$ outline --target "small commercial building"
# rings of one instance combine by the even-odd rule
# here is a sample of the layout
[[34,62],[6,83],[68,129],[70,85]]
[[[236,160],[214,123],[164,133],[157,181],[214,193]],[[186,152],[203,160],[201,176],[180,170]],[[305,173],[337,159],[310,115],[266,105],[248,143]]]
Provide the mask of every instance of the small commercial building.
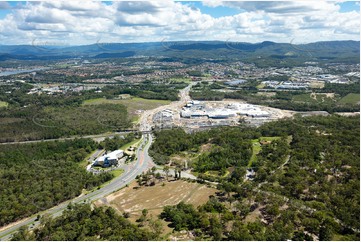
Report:
[[93,166],[100,166],[104,168],[112,166],[117,166],[118,164],[119,159],[123,157],[124,155],[124,154],[123,150],[116,150],[104,155],[97,158],[93,164]]

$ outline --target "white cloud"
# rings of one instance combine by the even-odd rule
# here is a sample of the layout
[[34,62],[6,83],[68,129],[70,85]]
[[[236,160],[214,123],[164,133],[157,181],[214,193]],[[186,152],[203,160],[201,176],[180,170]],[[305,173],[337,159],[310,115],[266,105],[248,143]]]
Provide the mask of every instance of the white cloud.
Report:
[[248,11],[262,11],[272,13],[276,13],[289,14],[310,12],[322,10],[331,11],[339,10],[339,6],[333,3],[328,2],[324,1],[318,1],[316,5],[313,1],[253,1],[215,1],[209,0],[202,3],[208,6],[213,7],[220,6],[224,6],[242,9]]
[[360,25],[359,21],[360,15],[357,11],[339,13],[340,6],[335,2],[318,1],[316,5],[314,1],[300,1],[298,2],[292,1],[216,1],[208,0],[203,2],[204,5],[212,7],[221,6],[236,8],[249,13],[258,13],[266,20],[266,24],[261,25],[264,32],[264,37],[273,35],[273,39],[280,40],[286,36],[290,39],[296,38],[304,42],[323,40],[348,39],[355,39],[359,40],[359,33]]
[[334,2],[326,2],[322,1],[315,4],[309,1],[295,2],[239,2],[203,1],[204,5],[215,7],[224,6],[240,9],[240,13],[235,15],[215,18],[207,14],[202,13],[199,9],[178,2],[168,1],[161,1],[144,2],[137,1],[105,3],[101,2],[81,1],[66,1],[30,2],[17,7],[0,22],[0,38],[1,44],[29,44],[35,38],[44,42],[60,40],[72,44],[89,44],[99,42],[134,42],[170,40],[227,40],[251,42],[258,42],[266,40],[285,42],[295,39],[300,42],[309,42],[323,40],[348,39],[359,39],[360,13],[355,11],[341,13],[339,5]]

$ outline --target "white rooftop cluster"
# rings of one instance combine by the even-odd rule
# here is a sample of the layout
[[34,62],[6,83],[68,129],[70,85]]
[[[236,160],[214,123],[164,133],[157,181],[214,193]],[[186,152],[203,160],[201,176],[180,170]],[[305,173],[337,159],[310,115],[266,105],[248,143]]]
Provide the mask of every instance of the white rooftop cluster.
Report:
[[240,115],[244,115],[254,117],[268,117],[271,115],[266,111],[261,110],[258,106],[257,106],[250,104],[232,103],[227,106],[227,108],[237,111],[235,112]]
[[233,117],[237,116],[237,114],[234,110],[226,109],[215,109],[213,110],[208,112],[208,117],[211,118],[226,118]]
[[236,117],[238,115],[244,115],[254,117],[268,117],[271,115],[267,112],[262,110],[257,106],[249,104],[234,103],[230,104],[223,108],[208,108],[203,104],[198,101],[189,101],[186,106],[182,109],[181,113],[181,117],[185,118],[189,118],[206,117],[214,119],[227,119],[232,117]]

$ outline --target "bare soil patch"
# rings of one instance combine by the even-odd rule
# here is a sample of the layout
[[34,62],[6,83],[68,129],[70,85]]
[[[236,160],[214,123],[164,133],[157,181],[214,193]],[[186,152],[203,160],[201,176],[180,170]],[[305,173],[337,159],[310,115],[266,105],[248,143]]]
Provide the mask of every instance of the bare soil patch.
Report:
[[205,185],[183,181],[172,181],[170,182],[165,182],[164,186],[160,183],[153,186],[137,188],[137,184],[135,182],[127,188],[121,190],[106,197],[106,199],[98,200],[94,205],[105,205],[103,201],[107,201],[107,203],[121,213],[126,212],[130,213],[130,217],[138,218],[140,216],[143,209],[147,209],[154,217],[160,214],[164,206],[171,205],[175,205],[182,201],[193,204],[196,207],[207,202],[210,195],[214,195],[217,189],[209,188]]

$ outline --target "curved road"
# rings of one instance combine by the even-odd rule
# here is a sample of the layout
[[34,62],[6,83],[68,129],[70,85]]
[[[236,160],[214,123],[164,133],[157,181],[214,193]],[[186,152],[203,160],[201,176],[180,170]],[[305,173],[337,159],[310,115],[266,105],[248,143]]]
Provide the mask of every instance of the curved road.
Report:
[[[39,213],[37,213],[41,215],[45,214],[49,214],[53,216],[57,216],[61,215],[62,211],[67,207],[70,202],[73,203],[91,202],[101,198],[109,194],[122,188],[132,181],[138,175],[154,166],[154,164],[152,160],[148,154],[148,150],[152,142],[152,137],[150,134],[146,134],[143,138],[143,141],[139,147],[137,151],[137,161],[125,167],[125,172],[121,176],[117,177],[110,181],[110,183],[99,189],[89,193],[85,195],[80,196],[71,200],[64,202],[52,208]],[[4,226],[5,230],[0,228],[0,240],[7,240],[11,239],[11,235],[18,230],[21,226],[33,224],[37,225],[39,223],[35,221],[37,214],[33,215],[33,216],[16,223],[16,222],[5,227]]]

